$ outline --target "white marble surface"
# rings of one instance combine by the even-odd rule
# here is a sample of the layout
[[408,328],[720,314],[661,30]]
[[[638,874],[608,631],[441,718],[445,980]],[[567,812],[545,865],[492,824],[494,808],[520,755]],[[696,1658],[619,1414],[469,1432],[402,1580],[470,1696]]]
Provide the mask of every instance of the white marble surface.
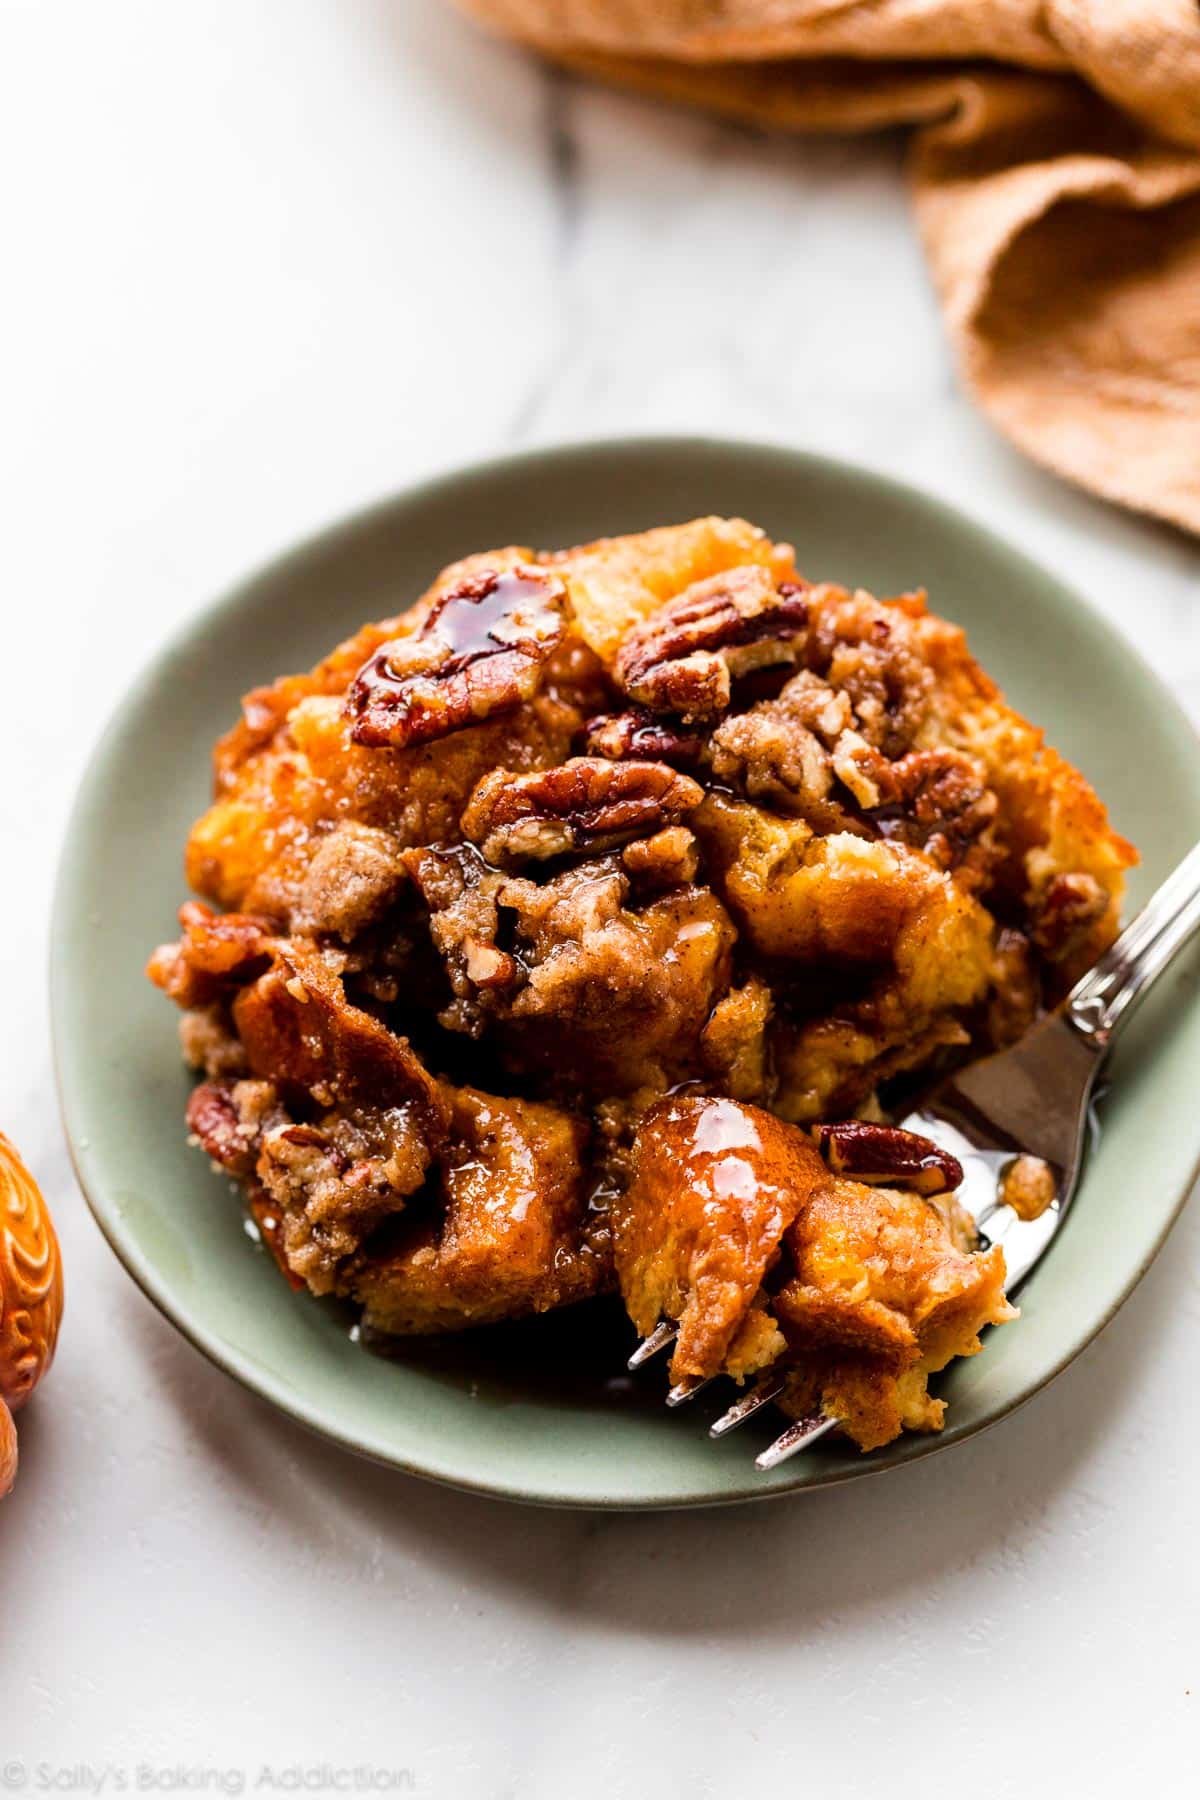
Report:
[[1150,658],[1200,714],[1200,558],[1194,545],[1073,493],[1011,454],[957,392],[904,204],[900,144],[777,144],[563,81],[480,37],[436,0],[0,1],[0,165],[5,171],[0,615],[3,619],[0,1123],[18,1139],[53,1200],[65,1245],[70,1303],[56,1374],[25,1418],[22,1480],[0,1516],[0,1779],[19,1791],[195,1791],[267,1790],[305,1768],[412,1770],[416,1792],[460,1797],[677,1796],[816,1791],[829,1797],[954,1787],[990,1796],[1191,1792],[1200,1704],[1200,1584],[1195,1553],[1195,1353],[1200,1320],[1200,1213],[1187,1214],[1158,1265],[1097,1346],[1002,1430],[882,1481],[735,1514],[563,1517],[484,1503],[386,1474],[314,1442],[210,1368],[152,1312],[105,1249],[73,1186],[57,1123],[47,1042],[43,924],[65,809],[91,740],[137,664],[211,593],[296,535],[422,473],[517,444],[631,429],[695,428],[776,438],[842,453],[922,482],[1018,540],[1136,630]]

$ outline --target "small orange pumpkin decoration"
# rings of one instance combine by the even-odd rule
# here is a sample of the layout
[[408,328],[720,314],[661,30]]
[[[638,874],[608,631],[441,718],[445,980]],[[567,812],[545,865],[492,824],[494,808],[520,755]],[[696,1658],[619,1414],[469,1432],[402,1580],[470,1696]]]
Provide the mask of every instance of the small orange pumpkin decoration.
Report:
[[41,1193],[10,1141],[0,1132],[0,1497],[11,1489],[17,1466],[17,1440],[12,1415],[23,1405],[52,1363],[63,1306],[63,1286],[59,1245]]

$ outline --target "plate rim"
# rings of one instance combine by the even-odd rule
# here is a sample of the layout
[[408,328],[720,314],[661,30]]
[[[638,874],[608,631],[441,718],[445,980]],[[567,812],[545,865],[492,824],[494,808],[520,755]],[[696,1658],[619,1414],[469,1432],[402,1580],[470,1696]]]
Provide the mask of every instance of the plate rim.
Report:
[[1060,576],[958,503],[858,461],[774,439],[726,435],[648,432],[581,437],[444,467],[331,519],[262,560],[216,595],[189,610],[123,688],[91,746],[69,809],[56,868],[48,938],[51,1044],[56,1095],[70,1161],[89,1212],[116,1259],[152,1305],[206,1360],[314,1435],[374,1464],[481,1497],[560,1510],[654,1512],[729,1506],[790,1497],[888,1473],[966,1442],[1001,1423],[1050,1385],[1111,1323],[1160,1253],[1200,1177],[1200,1146],[1150,1245],[1123,1280],[1118,1295],[1050,1365],[984,1419],[907,1439],[904,1454],[824,1471],[808,1479],[731,1487],[651,1498],[601,1493],[549,1493],[498,1479],[474,1480],[453,1468],[365,1442],[276,1380],[267,1367],[252,1366],[239,1349],[215,1331],[195,1323],[132,1236],[122,1230],[120,1209],[105,1195],[103,1174],[85,1170],[76,1114],[81,1096],[71,1092],[63,1049],[68,1026],[63,952],[72,905],[83,888],[75,864],[76,826],[96,802],[129,715],[159,683],[171,662],[187,654],[198,633],[237,614],[256,589],[387,518],[397,507],[416,506],[501,469],[507,474],[630,451],[668,456],[747,454],[869,485],[899,505],[973,532],[1039,582],[1048,582],[1101,631],[1115,640],[1153,689],[1171,726],[1200,747],[1200,735],[1183,706],[1125,631]]

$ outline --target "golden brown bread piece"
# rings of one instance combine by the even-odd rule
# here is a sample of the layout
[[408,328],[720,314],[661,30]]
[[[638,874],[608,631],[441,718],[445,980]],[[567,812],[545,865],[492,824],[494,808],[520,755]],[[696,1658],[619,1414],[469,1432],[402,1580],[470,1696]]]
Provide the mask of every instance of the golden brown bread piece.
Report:
[[838,971],[842,997],[835,1010],[812,1018],[778,1014],[772,1026],[777,1108],[786,1118],[803,1121],[843,1115],[857,1106],[884,1077],[923,1062],[937,1045],[962,1041],[961,1017],[988,989],[994,953],[994,923],[982,906],[927,859],[901,844],[844,833],[816,838],[803,822],[770,815],[756,807],[712,794],[694,820],[714,885],[755,950],[777,966],[786,965],[803,1001],[805,977]]
[[940,1429],[945,1404],[928,1394],[928,1380],[954,1358],[978,1352],[982,1327],[1017,1317],[1004,1296],[1005,1264],[999,1246],[974,1254],[959,1247],[941,1211],[917,1194],[832,1178],[820,1188],[787,1235],[783,1252],[794,1273],[773,1297],[773,1310],[788,1343],[789,1383],[781,1404],[797,1418],[819,1410],[837,1419],[864,1451],[889,1441],[903,1429]]
[[[680,1324],[671,1366],[672,1380],[744,1371],[740,1332],[759,1306],[763,1279],[778,1259],[783,1233],[806,1204],[814,1181],[825,1177],[822,1163],[808,1152],[802,1135],[766,1112],[725,1099],[682,1095],[660,1101],[644,1115],[634,1146],[632,1183],[614,1212],[614,1253],[621,1294],[636,1330],[644,1336],[664,1317]],[[775,1332],[760,1359],[769,1363],[783,1350],[782,1338]]]
[[394,1242],[368,1252],[348,1275],[347,1291],[364,1306],[364,1322],[381,1333],[408,1334],[455,1330],[538,1312],[591,1296],[608,1283],[608,1251],[603,1222],[588,1214],[584,1129],[579,1120],[546,1105],[493,1097],[465,1087],[454,1096],[451,1135],[440,1176],[441,1193],[434,1211],[399,1225]]
[[[662,1311],[683,1319],[676,1368],[744,1375],[788,1350],[792,1404],[838,1404],[861,1443],[940,1418],[924,1380],[948,1355],[970,1353],[979,1324],[1003,1316],[1001,1263],[971,1256],[925,1199],[832,1176],[799,1126],[875,1107],[881,1083],[953,1050],[982,1049],[1015,1035],[1112,941],[1130,847],[1112,831],[1093,791],[1002,699],[962,639],[916,592],[885,600],[801,576],[792,551],[741,519],[705,518],[558,552],[514,545],[451,565],[406,614],[364,627],[312,671],[255,691],[216,752],[216,798],[188,842],[188,878],[205,899],[182,909],[182,937],[152,957],[149,974],[184,1010],[184,1054],[204,1075],[187,1117],[203,1149],[243,1183],[264,1237],[291,1280],[353,1300],[382,1331],[450,1330],[564,1304],[622,1281],[636,1324],[648,1330]],[[743,1133],[742,1150],[690,1148],[691,1185],[661,1146],[690,1121],[703,1134]],[[696,1213],[705,1156],[728,1176],[740,1157],[746,1179]]]
[[194,1090],[188,1111],[189,1128],[210,1157],[249,1185],[253,1213],[284,1269],[316,1294],[337,1294],[360,1303],[371,1327],[393,1333],[455,1330],[583,1299],[609,1283],[607,1222],[589,1210],[585,1126],[581,1119],[553,1107],[435,1083],[409,1049],[361,1011],[338,998],[318,959],[278,954],[270,969],[240,995],[234,1011],[252,1073],[240,1079],[207,1080]]
[[674,1381],[728,1374],[740,1379],[767,1366],[789,1373],[782,1405],[797,1417],[824,1410],[865,1450],[888,1441],[903,1428],[937,1429],[944,1405],[928,1395],[927,1380],[950,1360],[979,1350],[979,1330],[1015,1316],[1003,1296],[1004,1260],[999,1247],[974,1255],[959,1246],[943,1212],[921,1195],[833,1175],[806,1135],[759,1109],[724,1099],[687,1095],[663,1100],[645,1114],[633,1152],[634,1177],[615,1214],[615,1259],[623,1297],[638,1332],[649,1332],[662,1317],[680,1323],[670,1371]]
[[277,1082],[285,1092],[299,1089],[327,1106],[411,1108],[432,1142],[440,1141],[446,1129],[446,1101],[406,1039],[346,1000],[335,953],[330,960],[301,939],[274,945],[270,969],[242,989],[233,1004],[233,1020],[252,1074]]

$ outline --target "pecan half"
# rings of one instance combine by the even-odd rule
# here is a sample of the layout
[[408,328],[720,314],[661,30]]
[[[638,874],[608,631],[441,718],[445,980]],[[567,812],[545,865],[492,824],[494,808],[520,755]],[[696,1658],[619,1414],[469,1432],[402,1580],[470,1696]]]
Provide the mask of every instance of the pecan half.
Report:
[[963,1170],[958,1160],[926,1137],[895,1127],[861,1121],[847,1121],[815,1126],[816,1143],[833,1172],[862,1183],[909,1187],[926,1196],[954,1190],[962,1184]]
[[800,583],[775,585],[767,569],[748,565],[695,583],[626,635],[617,654],[615,672],[619,684],[630,697],[652,711],[679,714],[685,721],[714,718],[729,707],[732,679],[767,665],[797,661],[807,628],[809,609]]
[[559,575],[519,565],[506,571],[484,571],[468,576],[438,599],[415,633],[390,640],[365,662],[350,686],[345,704],[353,741],[359,745],[403,747],[428,742],[521,704],[536,693],[545,664],[564,638],[569,610],[567,590]]
[[698,734],[684,731],[658,718],[645,709],[636,708],[619,714],[600,715],[587,722],[585,743],[586,753],[614,760],[650,760],[690,769],[699,763],[704,749],[703,738]]
[[614,762],[581,756],[552,769],[522,775],[498,769],[479,783],[463,816],[463,832],[480,847],[488,862],[504,866],[583,849],[602,851],[669,826],[698,806],[703,798],[701,786],[688,777],[657,762]]

